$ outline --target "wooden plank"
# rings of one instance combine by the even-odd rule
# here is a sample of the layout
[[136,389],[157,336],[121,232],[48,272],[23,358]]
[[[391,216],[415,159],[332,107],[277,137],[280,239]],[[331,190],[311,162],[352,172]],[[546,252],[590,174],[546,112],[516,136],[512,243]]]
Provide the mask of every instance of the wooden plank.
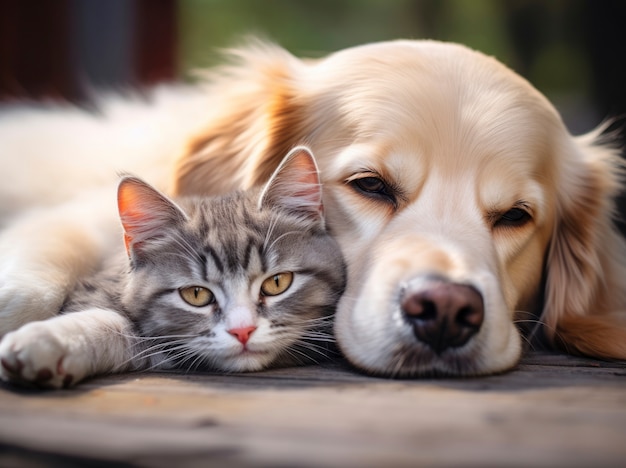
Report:
[[626,464],[626,365],[537,353],[530,355],[514,372],[485,378],[459,379],[386,380],[358,374],[341,362],[309,367],[230,375],[192,374],[134,374],[97,378],[71,390],[43,392],[0,387],[0,467],[12,463],[51,463],[80,466],[95,460],[140,466],[199,466],[227,463],[237,466],[423,466],[475,465],[480,466],[617,466]]

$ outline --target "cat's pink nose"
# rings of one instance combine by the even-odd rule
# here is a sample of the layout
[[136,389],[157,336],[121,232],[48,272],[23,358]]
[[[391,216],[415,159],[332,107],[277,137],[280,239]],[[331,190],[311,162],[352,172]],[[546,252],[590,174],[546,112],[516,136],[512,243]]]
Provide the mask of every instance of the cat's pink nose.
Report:
[[245,345],[249,339],[251,335],[256,329],[258,327],[252,326],[247,327],[237,328],[228,330],[228,333],[232,335],[238,339],[241,343]]

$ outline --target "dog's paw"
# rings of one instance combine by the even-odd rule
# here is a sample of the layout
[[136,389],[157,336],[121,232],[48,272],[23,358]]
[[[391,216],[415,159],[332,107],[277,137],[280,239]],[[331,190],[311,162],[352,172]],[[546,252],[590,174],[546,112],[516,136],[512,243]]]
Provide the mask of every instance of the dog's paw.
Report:
[[60,334],[55,333],[54,326],[48,321],[30,323],[13,332],[6,335],[0,343],[0,378],[11,383],[28,384],[46,388],[58,388],[67,387],[83,379],[88,373],[89,366],[88,357],[71,346],[71,337],[64,337]]
[[[0,337],[9,332],[17,329],[24,324],[39,320],[43,320],[57,314],[61,307],[65,298],[67,288],[65,279],[62,274],[55,275],[44,268],[27,268],[19,263],[19,259],[8,259],[0,256]],[[19,267],[10,268],[17,263]]]

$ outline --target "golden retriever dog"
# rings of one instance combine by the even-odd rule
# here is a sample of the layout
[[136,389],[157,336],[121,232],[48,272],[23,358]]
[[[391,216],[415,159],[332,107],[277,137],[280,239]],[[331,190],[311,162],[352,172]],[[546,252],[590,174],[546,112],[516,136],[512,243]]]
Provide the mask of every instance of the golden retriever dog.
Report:
[[[36,140],[47,162],[29,168],[29,179],[13,166],[0,195],[13,201],[12,207],[31,206],[44,198],[52,207],[37,215],[14,217],[0,240],[0,327],[6,331],[32,319],[50,316],[73,281],[98,263],[113,226],[108,208],[93,209],[95,186],[107,186],[116,168],[148,176],[174,194],[213,194],[265,183],[288,150],[306,144],[317,158],[323,183],[325,216],[331,231],[339,242],[348,265],[348,286],[336,313],[336,337],[340,348],[352,365],[371,374],[402,377],[430,375],[484,375],[514,368],[529,337],[521,333],[524,324],[538,325],[549,342],[567,352],[605,359],[626,359],[626,246],[613,224],[615,198],[622,186],[622,164],[616,149],[602,140],[600,129],[582,137],[571,137],[553,105],[526,81],[494,59],[460,45],[430,41],[397,41],[356,46],[317,60],[301,60],[272,44],[254,43],[233,53],[234,61],[206,75],[207,84],[196,89],[165,92],[142,110],[128,110],[125,103],[105,105],[106,124],[76,123],[66,142],[72,151]],[[19,128],[32,136],[31,116],[24,116]],[[33,158],[22,158],[13,144],[3,144],[23,165]],[[80,153],[62,164],[53,158]],[[47,171],[41,180],[32,174],[43,167]]]

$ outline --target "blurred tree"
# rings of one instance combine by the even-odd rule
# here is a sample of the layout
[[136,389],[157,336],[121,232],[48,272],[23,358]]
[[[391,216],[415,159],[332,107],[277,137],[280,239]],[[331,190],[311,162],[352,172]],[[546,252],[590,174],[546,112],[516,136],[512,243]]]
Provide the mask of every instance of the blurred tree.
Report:
[[332,51],[361,43],[399,38],[428,38],[461,42],[496,57],[525,76],[559,107],[572,131],[579,132],[589,129],[607,115],[620,115],[626,113],[626,60],[624,56],[626,4],[623,0],[396,0],[167,0],[109,0],[102,2],[83,0],[0,0],[0,97],[26,95],[33,97],[51,96],[77,98],[86,82],[89,86],[121,87],[134,83],[152,83],[186,75],[190,69],[214,64],[216,48],[237,44],[246,34],[255,34],[275,40],[298,55],[320,56]]
[[105,1],[73,0],[0,0],[0,99],[65,99],[84,102],[93,88],[112,88],[121,90],[129,86],[149,85],[162,81],[171,81],[177,77],[177,0],[109,0]]

